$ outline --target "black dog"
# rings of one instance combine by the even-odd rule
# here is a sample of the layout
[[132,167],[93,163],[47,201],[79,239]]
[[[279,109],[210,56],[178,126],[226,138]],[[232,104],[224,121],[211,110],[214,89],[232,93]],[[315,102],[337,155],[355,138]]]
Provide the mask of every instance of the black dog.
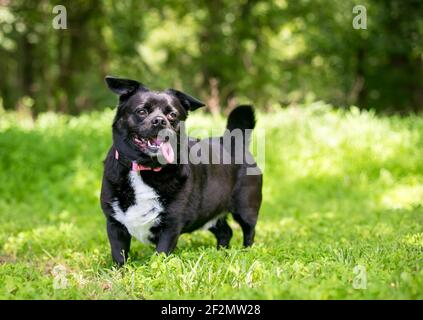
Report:
[[[228,247],[233,232],[225,219],[229,211],[242,228],[244,239],[244,246],[252,246],[258,214],[261,203],[262,176],[248,150],[248,143],[251,131],[255,125],[254,112],[250,106],[239,106],[229,115],[227,129],[222,137],[200,140],[189,138],[184,143],[182,124],[189,112],[203,106],[202,102],[173,88],[162,92],[151,91],[137,81],[107,76],[105,80],[109,88],[120,97],[113,125],[113,143],[105,160],[104,172],[101,195],[101,205],[107,220],[107,229],[113,260],[121,266],[127,258],[132,236],[143,242],[155,244],[157,252],[171,253],[175,247],[180,234],[193,231],[203,226],[211,231],[217,238],[218,247]],[[184,160],[183,150],[193,151],[197,147],[201,156],[210,151],[209,157],[221,159],[229,155],[230,163],[214,162],[193,164]],[[241,144],[235,142],[232,134],[237,131],[241,133]],[[256,174],[247,174],[248,169],[256,169]]]

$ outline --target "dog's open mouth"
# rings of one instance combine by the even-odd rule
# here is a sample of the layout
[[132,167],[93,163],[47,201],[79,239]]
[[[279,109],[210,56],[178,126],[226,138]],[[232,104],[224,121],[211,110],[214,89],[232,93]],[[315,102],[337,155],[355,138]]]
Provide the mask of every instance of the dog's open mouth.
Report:
[[139,147],[142,151],[147,153],[151,155],[156,155],[160,152],[163,156],[167,163],[172,163],[174,160],[174,152],[170,142],[167,136],[165,139],[157,138],[159,137],[153,138],[145,138],[134,135],[133,140],[134,144]]

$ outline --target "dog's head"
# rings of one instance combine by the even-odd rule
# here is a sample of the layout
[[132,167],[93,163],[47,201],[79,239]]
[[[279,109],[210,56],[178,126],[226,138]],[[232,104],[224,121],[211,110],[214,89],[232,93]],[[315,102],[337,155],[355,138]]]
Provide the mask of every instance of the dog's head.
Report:
[[119,95],[119,102],[115,118],[113,124],[113,136],[114,144],[122,151],[132,158],[147,161],[157,162],[157,158],[161,156],[169,163],[173,162],[175,157],[173,148],[169,140],[170,137],[176,137],[179,135],[181,122],[187,118],[189,112],[205,105],[204,103],[184,93],[174,89],[170,89],[163,91],[152,91],[137,81],[128,79],[123,79],[110,76],[106,76],[105,81],[110,90]]

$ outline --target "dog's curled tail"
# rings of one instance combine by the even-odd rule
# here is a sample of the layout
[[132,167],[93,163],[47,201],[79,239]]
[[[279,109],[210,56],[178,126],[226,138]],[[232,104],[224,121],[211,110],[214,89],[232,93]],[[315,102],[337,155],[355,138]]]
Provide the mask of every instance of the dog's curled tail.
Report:
[[255,120],[255,114],[252,105],[239,105],[229,114],[227,124],[227,128],[230,132],[236,129],[240,129],[243,133],[243,134],[247,136],[248,141],[249,141],[252,129],[254,129],[256,121]]
[[237,156],[243,159],[245,154],[248,150],[251,138],[252,130],[255,126],[255,116],[253,108],[251,105],[241,105],[232,110],[228,117],[227,124],[227,128],[223,136],[223,143],[224,147],[228,150],[229,149],[232,156]]

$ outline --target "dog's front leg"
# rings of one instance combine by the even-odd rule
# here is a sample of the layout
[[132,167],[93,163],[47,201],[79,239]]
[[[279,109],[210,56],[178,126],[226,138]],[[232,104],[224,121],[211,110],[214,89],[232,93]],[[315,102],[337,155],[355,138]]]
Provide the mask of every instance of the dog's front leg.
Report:
[[168,228],[163,229],[159,237],[156,248],[157,253],[164,253],[168,255],[173,251],[176,246],[178,239],[180,235],[180,230],[178,229],[168,227]]
[[107,223],[107,231],[111,247],[111,251],[114,262],[119,266],[121,266],[126,262],[130,248],[131,236],[127,230],[125,226],[124,226],[118,222],[108,218]]

